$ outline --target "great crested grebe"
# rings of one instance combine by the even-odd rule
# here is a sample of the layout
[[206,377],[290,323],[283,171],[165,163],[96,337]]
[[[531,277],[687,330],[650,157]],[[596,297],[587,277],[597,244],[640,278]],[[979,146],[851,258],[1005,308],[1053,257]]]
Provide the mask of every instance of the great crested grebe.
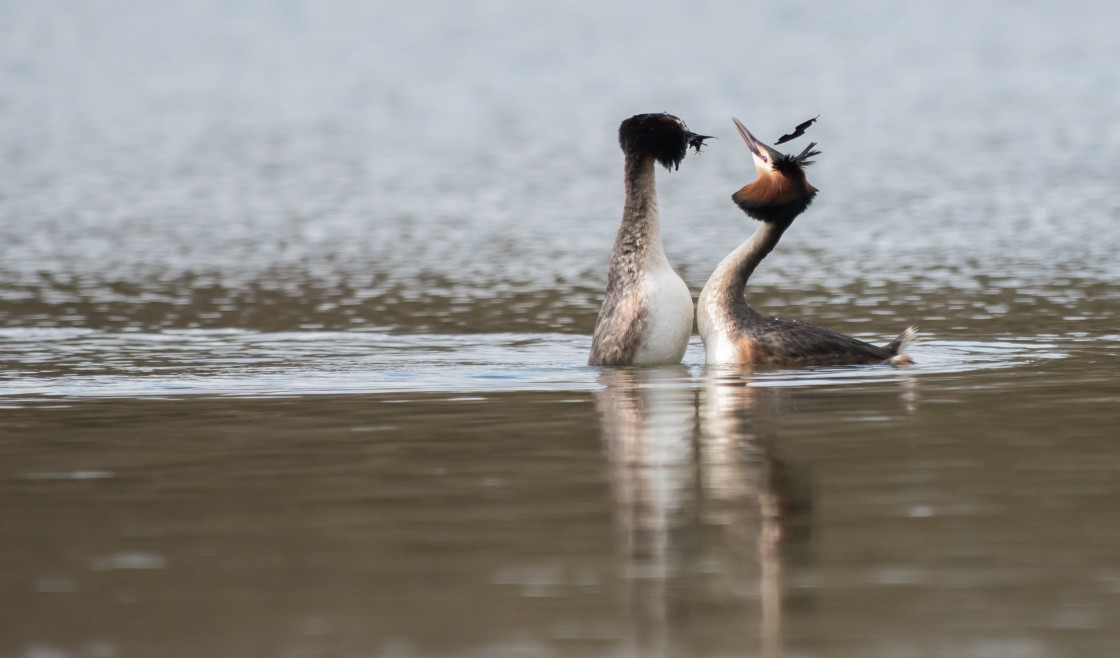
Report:
[[610,260],[606,293],[595,327],[588,366],[609,366],[676,364],[683,358],[693,326],[693,301],[688,286],[669,264],[663,249],[654,173],[656,162],[668,169],[678,168],[690,146],[698,151],[707,137],[690,132],[680,119],[668,113],[636,115],[622,122],[619,129],[619,142],[625,157],[624,179],[625,195],[623,215]]
[[745,294],[746,283],[754,270],[778,242],[783,233],[810,203],[817,191],[806,179],[803,170],[818,153],[813,142],[798,155],[785,155],[758,141],[738,120],[732,119],[751,152],[759,177],[735,193],[731,198],[749,216],[762,222],[753,235],[721,261],[703,289],[698,302],[697,321],[708,364],[795,365],[829,365],[886,363],[899,365],[913,363],[904,351],[917,335],[914,327],[908,328],[886,347],[879,347],[806,322],[764,316],[750,307]]

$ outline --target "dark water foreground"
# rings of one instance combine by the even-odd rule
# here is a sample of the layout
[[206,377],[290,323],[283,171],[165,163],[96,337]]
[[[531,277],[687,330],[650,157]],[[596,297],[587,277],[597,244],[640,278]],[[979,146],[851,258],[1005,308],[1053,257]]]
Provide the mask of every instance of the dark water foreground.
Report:
[[[536,2],[523,0],[82,2],[0,1],[0,658],[486,658],[529,657],[1048,658],[1116,656],[1120,645],[1120,167],[1120,12],[1097,0],[893,2]],[[729,116],[770,140],[819,112],[809,135],[824,152],[808,173],[821,192],[752,279],[751,297],[761,308],[881,342],[917,322],[926,341],[912,350],[917,367],[747,371],[707,370],[695,339],[681,368],[608,372],[583,367],[621,204],[617,122],[636,113],[667,110],[714,139],[673,173],[658,171],[666,251],[694,291],[754,226],[728,200],[753,174]]]
[[[931,342],[913,350],[925,367],[749,372],[692,367],[604,371],[550,364],[583,354],[587,340],[544,335],[517,342],[502,336],[419,341],[437,354],[418,357],[419,343],[368,349],[365,376],[337,370],[324,354],[303,354],[306,373],[283,377],[321,388],[378,381],[386,392],[306,394],[276,386],[270,398],[251,388],[270,385],[269,370],[232,366],[242,380],[211,372],[210,391],[183,394],[164,385],[207,381],[164,358],[146,374],[44,377],[38,393],[13,394],[0,414],[0,529],[0,656],[907,656],[1106,656],[1120,640],[1120,483],[1116,439],[1120,338],[978,343]],[[272,336],[290,357],[297,337]],[[478,368],[471,355],[488,354],[489,366]]]

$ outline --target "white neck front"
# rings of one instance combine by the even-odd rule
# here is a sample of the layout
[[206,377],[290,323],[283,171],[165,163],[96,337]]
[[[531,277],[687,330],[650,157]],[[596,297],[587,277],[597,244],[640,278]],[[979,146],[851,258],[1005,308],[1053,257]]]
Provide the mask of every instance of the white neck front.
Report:
[[751,274],[778,242],[788,225],[763,221],[751,236],[721,261],[705,285],[700,296],[697,311],[698,326],[708,352],[710,362],[718,362],[713,356],[724,344],[720,341],[737,321],[757,315],[748,302],[745,288]]

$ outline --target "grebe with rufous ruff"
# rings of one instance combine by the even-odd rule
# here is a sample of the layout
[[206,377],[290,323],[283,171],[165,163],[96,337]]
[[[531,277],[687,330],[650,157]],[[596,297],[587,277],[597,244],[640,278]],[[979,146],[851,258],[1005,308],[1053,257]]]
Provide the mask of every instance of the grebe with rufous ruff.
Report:
[[746,298],[745,289],[749,277],[775,246],[797,216],[809,206],[817,191],[805,178],[804,169],[818,153],[813,142],[798,155],[785,155],[759,141],[737,120],[732,119],[751,152],[758,178],[733,194],[732,199],[747,215],[762,222],[754,234],[722,260],[702,290],[697,307],[697,324],[704,344],[707,364],[781,365],[910,364],[914,362],[903,352],[916,338],[916,328],[910,327],[885,347],[876,346],[822,327],[795,320],[766,316],[753,309]]

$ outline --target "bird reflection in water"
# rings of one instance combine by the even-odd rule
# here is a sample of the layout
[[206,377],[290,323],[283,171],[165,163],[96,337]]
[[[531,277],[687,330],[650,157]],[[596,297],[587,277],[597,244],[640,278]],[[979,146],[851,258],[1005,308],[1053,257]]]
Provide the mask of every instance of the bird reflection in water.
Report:
[[780,414],[789,392],[783,389],[751,387],[743,369],[709,369],[702,381],[699,406],[701,473],[707,476],[701,487],[711,509],[724,509],[726,530],[736,536],[735,544],[755,548],[756,561],[740,561],[745,574],[739,579],[758,593],[757,617],[762,656],[770,657],[782,656],[783,567],[795,547],[807,543],[808,515],[811,510],[810,493],[805,480],[793,477],[788,466],[774,455],[774,445],[766,428],[767,420]]
[[808,510],[808,497],[794,483],[760,437],[757,425],[771,404],[780,404],[782,392],[748,387],[740,376],[710,374],[701,380],[699,396],[686,368],[604,370],[600,375],[599,408],[610,468],[623,559],[630,644],[638,656],[672,656],[682,649],[708,647],[716,653],[729,651],[776,656],[782,653],[782,561],[791,541],[790,524]]

